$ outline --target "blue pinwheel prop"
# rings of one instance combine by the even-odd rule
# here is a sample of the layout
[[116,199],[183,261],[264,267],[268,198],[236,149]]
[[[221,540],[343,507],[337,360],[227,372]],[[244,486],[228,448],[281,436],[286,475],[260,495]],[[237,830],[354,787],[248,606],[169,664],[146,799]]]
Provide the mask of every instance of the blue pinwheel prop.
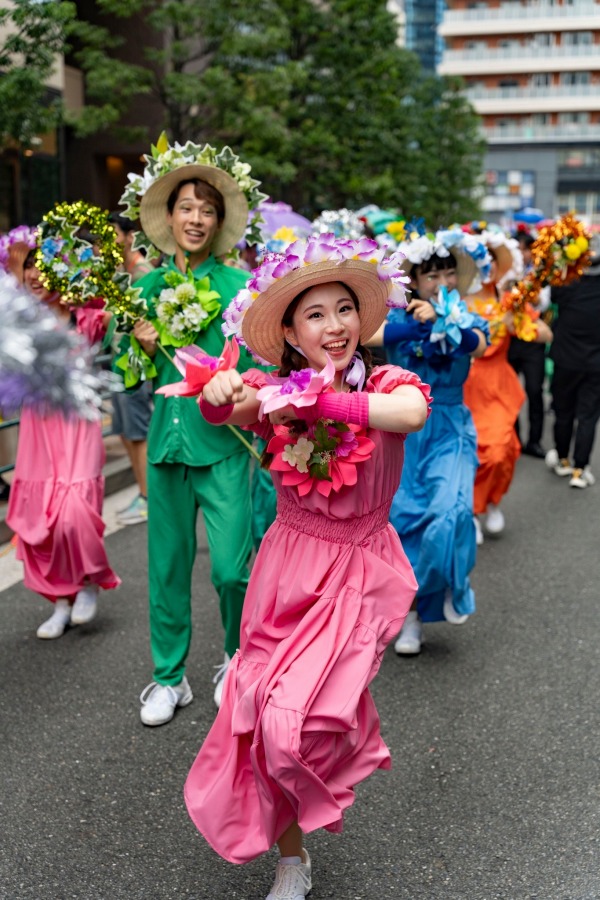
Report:
[[430,339],[433,343],[445,341],[448,346],[448,350],[453,350],[460,346],[462,339],[461,329],[473,327],[474,317],[469,311],[457,290],[448,291],[447,287],[441,287],[437,299],[432,302],[437,318],[432,328]]

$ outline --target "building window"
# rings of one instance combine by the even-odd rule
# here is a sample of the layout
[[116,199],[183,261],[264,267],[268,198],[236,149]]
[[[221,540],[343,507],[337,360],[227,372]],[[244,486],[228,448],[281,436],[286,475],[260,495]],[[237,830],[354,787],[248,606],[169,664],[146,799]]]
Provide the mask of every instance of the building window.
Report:
[[552,78],[551,73],[538,73],[533,75],[532,74],[531,82],[532,86],[537,87],[547,87],[551,86]]
[[535,204],[535,172],[527,170],[494,170],[485,172],[485,196],[483,206],[484,210],[505,213],[516,210],[524,206],[530,206]]
[[562,124],[585,124],[590,122],[590,116],[589,112],[564,112],[559,114],[559,122]]
[[582,85],[590,85],[591,77],[589,72],[565,72],[560,74],[560,84],[571,86]]
[[564,32],[562,36],[562,44],[566,46],[574,46],[591,45],[593,42],[593,37],[592,32]]
[[531,116],[531,123],[535,126],[544,126],[550,124],[551,118],[550,114],[546,113],[536,113]]
[[549,47],[555,45],[555,35],[552,33],[538,33],[533,36],[531,42],[532,46],[543,47]]

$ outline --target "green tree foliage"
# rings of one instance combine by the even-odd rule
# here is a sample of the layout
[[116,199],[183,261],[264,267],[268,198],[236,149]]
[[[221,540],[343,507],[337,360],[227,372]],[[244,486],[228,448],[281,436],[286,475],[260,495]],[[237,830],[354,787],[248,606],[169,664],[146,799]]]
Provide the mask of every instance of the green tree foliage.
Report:
[[67,27],[74,19],[76,12],[75,4],[71,2],[48,2],[44,0],[13,0],[12,4],[0,10],[0,26],[6,35],[0,48],[0,150],[10,146],[25,150],[34,144],[37,136],[51,130],[62,120],[62,105],[59,96],[52,96],[47,87],[47,82],[57,64],[57,55],[63,52]]
[[[271,197],[286,200],[309,217],[325,208],[356,207],[368,203],[397,208],[403,216],[424,216],[429,226],[477,216],[476,191],[484,149],[478,134],[478,119],[460,93],[457,82],[424,75],[417,58],[396,44],[397,27],[383,0],[175,0],[81,0],[79,18],[67,27],[73,62],[85,72],[86,105],[81,113],[68,119],[79,136],[108,127],[115,130],[142,94],[151,94],[164,112],[164,126],[173,140],[228,144],[251,164]],[[137,59],[126,51],[134,39],[136,22],[142,22],[154,39],[136,48]],[[115,25],[128,20],[130,36],[125,45]],[[146,133],[148,144],[157,137]]]

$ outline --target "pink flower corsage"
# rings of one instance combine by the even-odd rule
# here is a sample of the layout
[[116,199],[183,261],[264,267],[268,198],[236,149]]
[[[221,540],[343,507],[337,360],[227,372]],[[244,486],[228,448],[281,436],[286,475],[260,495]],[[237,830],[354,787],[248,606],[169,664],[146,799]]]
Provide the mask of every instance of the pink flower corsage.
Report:
[[195,397],[200,395],[204,387],[218,371],[223,371],[235,368],[239,360],[240,350],[237,342],[234,337],[230,342],[226,340],[221,357],[212,357],[196,345],[192,345],[176,350],[173,360],[177,368],[184,377],[183,381],[163,386],[157,390],[157,393],[167,396]]
[[337,422],[321,417],[300,432],[293,426],[274,426],[275,434],[269,442],[267,449],[274,457],[270,465],[271,470],[283,473],[282,485],[296,487],[300,496],[305,496],[315,489],[326,498],[332,491],[338,492],[345,486],[351,486],[357,483],[357,465],[369,459],[375,445],[366,435],[364,429],[357,425]]
[[299,408],[308,407],[314,405],[320,393],[332,384],[335,376],[335,367],[329,356],[326,366],[318,373],[310,368],[306,368],[292,372],[287,378],[283,378],[271,375],[267,376],[267,384],[257,392],[256,398],[261,402],[259,412],[259,421],[272,412],[290,405]]

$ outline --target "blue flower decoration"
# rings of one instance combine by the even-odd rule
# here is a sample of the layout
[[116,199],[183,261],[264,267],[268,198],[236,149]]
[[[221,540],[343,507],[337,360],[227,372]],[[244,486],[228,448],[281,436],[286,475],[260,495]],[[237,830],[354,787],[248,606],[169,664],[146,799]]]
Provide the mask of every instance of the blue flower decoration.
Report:
[[44,262],[50,263],[52,260],[58,253],[64,245],[64,241],[62,240],[50,238],[46,238],[41,245],[41,249],[43,256]]
[[447,287],[441,287],[437,299],[431,301],[438,318],[433,325],[430,339],[433,343],[444,341],[449,345],[449,350],[455,349],[460,346],[462,339],[461,329],[473,327],[474,317],[468,310],[466,305],[457,290],[448,291]]
[[[491,267],[491,258],[488,253],[487,248],[484,244],[479,242],[474,245],[465,246],[466,251],[476,263],[481,277],[485,280],[489,278]],[[488,262],[485,262],[487,256]]]
[[90,246],[84,246],[76,249],[75,253],[80,262],[85,262],[93,258],[93,248]]
[[427,232],[426,231],[425,221],[423,217],[417,218],[415,217],[406,224],[405,229],[406,234],[409,235],[416,233],[420,236],[425,236]]

